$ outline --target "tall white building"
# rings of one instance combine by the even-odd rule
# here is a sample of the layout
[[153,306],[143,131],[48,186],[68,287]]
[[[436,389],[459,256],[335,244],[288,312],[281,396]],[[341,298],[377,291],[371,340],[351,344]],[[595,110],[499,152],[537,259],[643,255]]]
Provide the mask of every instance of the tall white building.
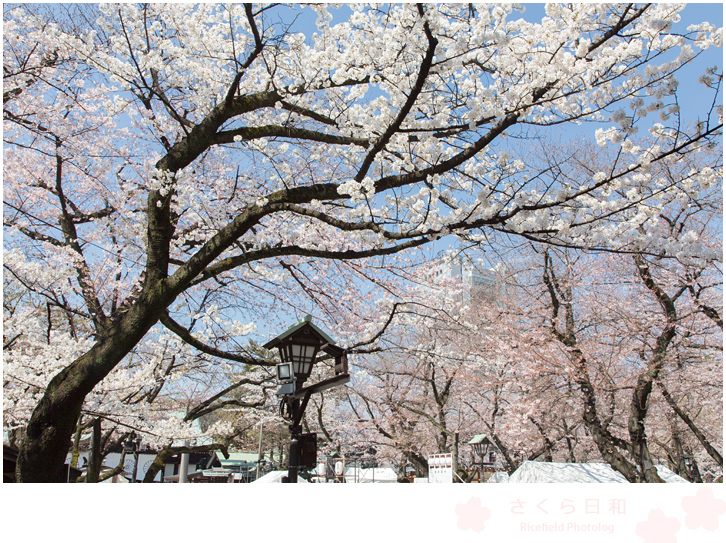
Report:
[[460,256],[453,259],[442,259],[434,269],[434,284],[439,288],[456,288],[460,286],[464,302],[469,304],[479,302],[493,302],[504,293],[503,283],[502,279],[495,269],[478,266],[468,258]]

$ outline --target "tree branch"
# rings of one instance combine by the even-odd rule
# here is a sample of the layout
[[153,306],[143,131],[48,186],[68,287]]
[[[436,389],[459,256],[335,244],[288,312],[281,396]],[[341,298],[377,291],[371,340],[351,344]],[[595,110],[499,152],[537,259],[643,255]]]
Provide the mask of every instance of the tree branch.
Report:
[[267,361],[250,357],[227,352],[221,350],[207,345],[193,337],[189,331],[169,316],[168,312],[165,311],[160,318],[160,322],[168,329],[179,337],[185,342],[206,354],[220,358],[250,365],[261,366],[275,366],[274,362]]
[[661,390],[663,396],[668,404],[672,409],[686,424],[691,430],[707,452],[719,466],[723,468],[723,456],[710,443],[706,437],[696,425],[692,419],[679,407],[666,388],[662,381],[657,381],[657,384]]

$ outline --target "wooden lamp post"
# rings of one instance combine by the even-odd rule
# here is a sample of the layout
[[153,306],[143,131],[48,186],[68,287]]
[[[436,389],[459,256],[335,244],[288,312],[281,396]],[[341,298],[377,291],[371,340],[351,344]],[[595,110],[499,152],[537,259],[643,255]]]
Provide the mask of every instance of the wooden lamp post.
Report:
[[480,434],[475,436],[467,443],[472,446],[474,452],[480,459],[480,461],[476,463],[479,469],[480,482],[483,482],[485,468],[493,469],[496,456],[496,446],[486,434]]
[[[308,315],[280,335],[262,346],[267,349],[278,348],[281,361],[276,368],[278,387],[277,395],[282,397],[281,404],[282,413],[292,421],[290,426],[291,436],[288,477],[282,482],[297,483],[298,468],[314,468],[317,446],[315,434],[301,434],[301,420],[311,394],[349,382],[347,354],[345,350],[337,346],[334,340],[312,322],[312,317]],[[304,383],[309,377],[320,351],[335,359],[335,376],[316,384],[304,387]]]

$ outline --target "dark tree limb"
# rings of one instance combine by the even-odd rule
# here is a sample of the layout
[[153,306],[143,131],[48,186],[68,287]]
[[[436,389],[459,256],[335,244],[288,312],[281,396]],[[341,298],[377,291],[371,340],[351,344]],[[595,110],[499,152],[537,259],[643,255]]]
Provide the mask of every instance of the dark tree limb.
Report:
[[234,399],[227,400],[214,405],[214,402],[243,385],[253,385],[260,386],[271,379],[263,380],[241,379],[191,409],[184,418],[185,421],[190,421],[199,418],[205,414],[226,406],[234,406],[247,408],[256,407],[260,407],[264,405],[266,399],[256,402],[244,402],[240,400]]
[[264,360],[242,355],[227,352],[207,345],[193,337],[189,331],[169,316],[167,311],[160,318],[160,322],[168,329],[175,334],[181,339],[201,352],[220,358],[250,365],[261,366],[274,366],[275,362]]
[[723,467],[723,456],[711,444],[706,437],[684,410],[680,408],[669,392],[661,381],[657,381],[657,384],[660,389],[663,396],[670,407],[684,422],[691,430],[712,459],[721,467]]
[[152,483],[158,472],[163,470],[166,462],[169,458],[177,454],[207,452],[221,451],[225,458],[229,458],[227,446],[221,443],[213,443],[213,444],[198,446],[168,446],[159,451],[146,473],[142,482],[145,483]]
[[[563,303],[558,292],[559,288],[549,255],[546,252],[543,279],[549,294],[553,309],[550,325],[550,329],[554,337],[568,349],[568,356],[575,371],[575,380],[580,391],[583,404],[583,420],[585,425],[604,459],[630,482],[638,482],[640,475],[638,469],[618,449],[622,449],[633,454],[632,444],[613,435],[603,424],[598,414],[597,405],[597,398],[588,371],[588,361],[585,355],[578,347],[574,327],[574,315],[571,303]],[[561,331],[557,327],[556,321],[561,307],[565,312],[565,330]]]

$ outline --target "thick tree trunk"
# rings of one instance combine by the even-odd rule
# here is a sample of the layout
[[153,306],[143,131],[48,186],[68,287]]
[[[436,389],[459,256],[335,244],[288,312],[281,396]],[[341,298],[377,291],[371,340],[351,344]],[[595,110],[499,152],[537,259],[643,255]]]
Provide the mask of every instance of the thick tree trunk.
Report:
[[648,410],[647,402],[652,388],[652,380],[648,374],[639,377],[632,399],[628,427],[632,449],[632,454],[637,466],[637,478],[635,482],[665,483],[657,474],[648,446],[645,428],[645,420]]
[[580,349],[574,349],[571,354],[575,359],[575,366],[577,370],[576,377],[583,401],[583,420],[585,425],[603,458],[616,470],[622,474],[629,482],[637,482],[639,477],[636,467],[623,456],[619,449],[628,449],[628,444],[612,435],[603,425],[599,418],[597,411],[596,396],[587,371],[587,362]]
[[[61,470],[85,397],[138,343],[154,324],[158,322],[166,308],[190,283],[202,270],[262,217],[266,213],[258,206],[254,205],[240,214],[172,275],[168,275],[170,241],[174,230],[171,209],[172,190],[163,195],[157,190],[150,190],[147,200],[147,259],[143,286],[139,297],[126,312],[116,316],[114,320],[99,317],[97,321],[97,341],[91,349],[64,369],[51,380],[44,395],[32,415],[20,447],[16,470],[16,481],[21,482],[53,482],[63,480]],[[171,175],[188,165],[212,144],[212,136],[227,119],[243,111],[247,103],[243,100],[242,108],[220,105],[184,139],[173,147],[157,164],[157,169]],[[312,194],[315,188],[305,187],[302,192]],[[282,191],[278,198],[283,200],[288,191]]]
[[[66,383],[75,381],[71,375],[65,378],[54,378],[45,394],[34,411],[20,445],[16,471],[16,481],[21,483],[26,482],[65,482],[62,467],[67,453],[71,444],[70,439],[74,432],[85,394],[74,393],[73,385],[68,386]],[[59,381],[65,385],[66,393],[54,393]]]
[[45,393],[32,415],[20,446],[16,470],[16,482],[65,482],[62,468],[67,454],[70,448],[83,402],[86,396],[130,351],[159,319],[161,312],[166,305],[159,300],[148,299],[139,301],[112,326],[108,330],[91,349],[57,374],[50,382]]
[[504,456],[504,459],[507,465],[507,472],[510,476],[518,467],[518,465],[514,458],[510,454],[508,449],[498,436],[494,431],[494,427],[486,422],[490,435],[500,453]]
[[641,255],[635,255],[634,259],[641,281],[657,300],[662,310],[665,320],[663,328],[657,339],[651,356],[647,363],[647,369],[639,375],[632,397],[628,425],[633,457],[638,466],[638,482],[664,482],[658,475],[649,451],[645,430],[645,421],[648,411],[648,401],[653,388],[653,384],[665,364],[669,346],[676,335],[677,314],[674,301],[680,294],[670,297],[653,278],[647,263]]
[[[607,462],[630,482],[636,482],[638,478],[637,470],[621,453],[619,449],[628,449],[628,444],[612,435],[599,417],[597,407],[597,397],[588,372],[588,361],[585,355],[579,348],[575,331],[575,319],[572,304],[572,294],[569,287],[560,285],[552,267],[549,255],[545,253],[543,281],[548,290],[552,304],[552,316],[550,326],[551,334],[569,351],[568,355],[575,372],[575,381],[579,389],[583,404],[583,421],[603,458]],[[564,331],[558,330],[557,325],[561,310],[564,310]]]
[[[571,287],[559,283],[552,267],[549,255],[545,252],[545,264],[543,278],[552,302],[552,318],[550,326],[553,336],[569,350],[569,357],[575,372],[575,380],[580,390],[583,403],[583,421],[603,458],[630,482],[664,482],[657,473],[648,449],[644,423],[648,410],[647,402],[652,389],[652,385],[664,363],[667,348],[675,333],[675,309],[672,301],[654,282],[642,257],[636,255],[635,260],[640,277],[645,285],[657,298],[666,315],[666,324],[658,340],[647,369],[638,378],[631,402],[628,424],[630,441],[623,440],[612,434],[600,418],[597,408],[597,397],[589,375],[587,358],[578,345],[576,333]],[[564,310],[564,331],[558,330],[557,324],[560,310]],[[620,450],[630,454],[634,462],[629,461]]]
[[102,450],[102,434],[101,419],[97,418],[93,421],[92,432],[92,442],[91,453],[89,458],[85,482],[90,483],[98,483],[103,459]]
[[412,451],[404,451],[403,455],[406,460],[414,465],[418,474],[422,476],[428,476],[428,459],[424,457],[420,454]]

